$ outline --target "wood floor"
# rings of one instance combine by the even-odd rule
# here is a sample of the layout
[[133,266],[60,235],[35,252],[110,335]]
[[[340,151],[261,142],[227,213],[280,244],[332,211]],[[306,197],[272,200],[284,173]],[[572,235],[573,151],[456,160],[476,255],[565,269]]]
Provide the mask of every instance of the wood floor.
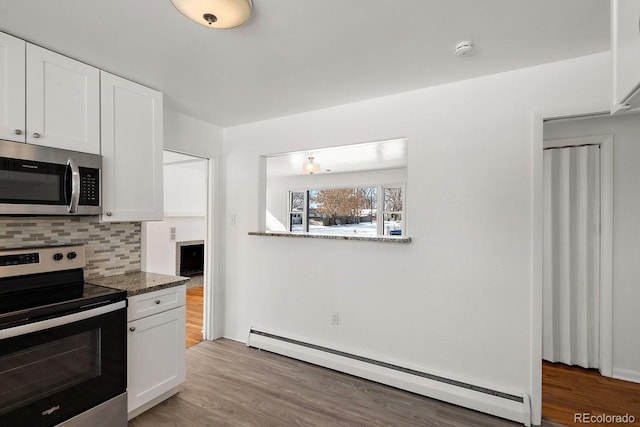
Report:
[[291,426],[380,426],[497,427],[522,425],[463,408],[267,352],[249,348],[243,344],[224,339],[203,342],[187,349],[187,379],[178,394],[137,417],[129,422],[130,427],[185,426],[248,426],[252,427]]
[[608,424],[604,423],[597,424],[598,426],[609,425],[633,425],[640,426],[640,384],[603,377],[594,369],[586,369],[555,363],[543,362],[543,383],[542,387],[543,397],[543,419],[569,426],[585,425],[585,423],[574,422],[574,413],[581,413],[619,415],[629,414],[635,417],[635,423],[617,424],[612,423]]
[[203,309],[203,287],[198,287],[194,288],[188,288],[186,296],[186,349],[202,341]]
[[[187,331],[186,335],[187,359],[187,382],[180,393],[166,402],[138,417],[129,424],[133,427],[158,426],[282,426],[297,425],[318,426],[335,425],[348,426],[371,425],[406,426],[509,426],[517,424],[478,413],[269,353],[247,348],[242,344],[226,340],[207,342],[194,346],[202,341],[203,301],[203,287],[187,288]],[[620,415],[629,414],[636,416],[634,425],[640,426],[640,384],[601,377],[597,371],[543,362],[543,425],[558,424],[568,426],[585,425],[574,422],[575,413]]]

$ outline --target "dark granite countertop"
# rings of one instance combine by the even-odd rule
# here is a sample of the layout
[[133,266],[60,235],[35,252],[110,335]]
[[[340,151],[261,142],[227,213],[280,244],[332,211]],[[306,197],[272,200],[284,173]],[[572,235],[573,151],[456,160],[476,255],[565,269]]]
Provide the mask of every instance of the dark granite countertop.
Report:
[[321,235],[298,233],[276,232],[249,232],[248,235],[255,236],[271,236],[276,237],[299,238],[314,239],[337,240],[354,240],[374,242],[395,243],[403,243],[401,244],[411,243],[412,239],[410,237],[378,236],[375,237],[358,235]]
[[177,286],[185,284],[190,280],[186,277],[176,276],[145,272],[132,272],[118,275],[100,278],[92,278],[86,279],[86,282],[98,285],[127,291],[127,296],[133,296],[158,290]]

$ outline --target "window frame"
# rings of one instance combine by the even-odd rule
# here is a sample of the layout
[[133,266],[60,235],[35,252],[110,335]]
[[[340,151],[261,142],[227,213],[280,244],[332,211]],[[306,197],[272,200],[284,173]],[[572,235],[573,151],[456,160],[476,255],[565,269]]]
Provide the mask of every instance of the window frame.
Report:
[[[292,229],[292,223],[291,219],[293,214],[302,214],[302,233],[308,233],[308,215],[307,215],[309,203],[309,190],[292,190],[288,190],[287,207],[287,230],[292,233],[295,233]],[[303,193],[303,210],[300,212],[292,210],[292,193]]]
[[[309,211],[309,195],[310,191],[321,190],[368,188],[375,187],[377,191],[376,204],[376,234],[375,238],[407,238],[406,209],[406,182],[400,183],[386,183],[371,185],[364,184],[350,185],[349,184],[339,185],[287,188],[286,210],[287,214],[287,229],[289,233],[296,234],[309,234],[309,223],[308,219]],[[304,193],[304,203],[302,215],[303,232],[292,232],[291,213],[301,213],[291,211],[291,202],[293,193]],[[402,203],[402,210],[397,212],[388,212],[384,211],[384,193],[386,188],[397,188],[401,189],[402,195],[401,199]],[[400,214],[401,220],[401,233],[398,237],[384,234],[384,213],[395,213]],[[312,234],[319,236],[331,236],[331,234]]]
[[[381,221],[378,221],[378,214],[377,216],[378,236],[385,237],[392,235],[385,235],[384,231],[385,214],[399,214],[401,219],[401,236],[405,236],[406,230],[406,221],[405,214],[406,216],[405,201],[405,188],[404,184],[400,185],[383,185],[378,188],[378,206],[382,206],[381,217]],[[401,195],[402,211],[385,211],[385,189],[390,188],[394,189],[399,188],[401,191],[402,197]]]

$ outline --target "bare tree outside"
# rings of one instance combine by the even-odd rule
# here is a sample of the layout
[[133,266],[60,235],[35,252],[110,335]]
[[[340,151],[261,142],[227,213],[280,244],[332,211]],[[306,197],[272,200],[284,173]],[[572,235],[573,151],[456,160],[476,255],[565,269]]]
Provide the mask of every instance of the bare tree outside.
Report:
[[403,210],[402,201],[402,188],[384,188],[384,212],[400,212]]
[[361,188],[362,196],[364,203],[364,208],[368,215],[369,222],[373,223],[375,216],[375,212],[374,212],[377,207],[377,187],[367,187],[365,188]]
[[304,192],[292,192],[291,195],[291,212],[303,212],[304,210]]

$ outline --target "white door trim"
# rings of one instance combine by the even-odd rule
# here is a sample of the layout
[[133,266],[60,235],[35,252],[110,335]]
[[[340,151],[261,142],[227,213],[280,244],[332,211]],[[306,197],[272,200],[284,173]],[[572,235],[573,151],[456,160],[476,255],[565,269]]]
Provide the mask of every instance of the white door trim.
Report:
[[[164,151],[182,154],[207,161],[207,197],[205,243],[204,276],[203,316],[202,335],[205,340],[213,340],[222,336],[222,323],[220,314],[216,314],[215,305],[220,280],[217,257],[218,245],[216,232],[218,224],[215,217],[216,210],[216,190],[215,183],[216,159],[178,150],[171,148],[163,148]],[[147,260],[146,229],[141,226],[141,268],[146,271]]]
[[531,421],[533,425],[540,425],[542,417],[542,290],[543,270],[542,265],[543,231],[543,144],[544,122],[548,120],[561,119],[567,119],[571,117],[602,115],[608,114],[610,107],[609,102],[596,102],[587,104],[540,110],[535,110],[531,112],[530,133],[532,167],[531,186],[531,266],[530,275],[531,279],[530,334],[531,338],[530,347],[531,353],[529,377],[530,383]]
[[216,161],[212,158],[207,158],[207,200],[206,235],[209,243],[205,246],[205,276],[203,318],[203,338],[206,340],[213,340],[221,336],[221,327],[216,320],[215,313],[216,291],[219,285],[219,272],[217,260],[216,222],[214,213],[216,212],[215,193],[215,173]]
[[600,221],[600,277],[599,326],[600,330],[599,355],[599,371],[603,376],[612,377],[612,369],[613,301],[612,303],[613,294],[612,290],[613,284],[613,135],[607,134],[572,138],[548,140],[543,140],[543,148],[564,147],[588,145],[600,145],[601,206]]

